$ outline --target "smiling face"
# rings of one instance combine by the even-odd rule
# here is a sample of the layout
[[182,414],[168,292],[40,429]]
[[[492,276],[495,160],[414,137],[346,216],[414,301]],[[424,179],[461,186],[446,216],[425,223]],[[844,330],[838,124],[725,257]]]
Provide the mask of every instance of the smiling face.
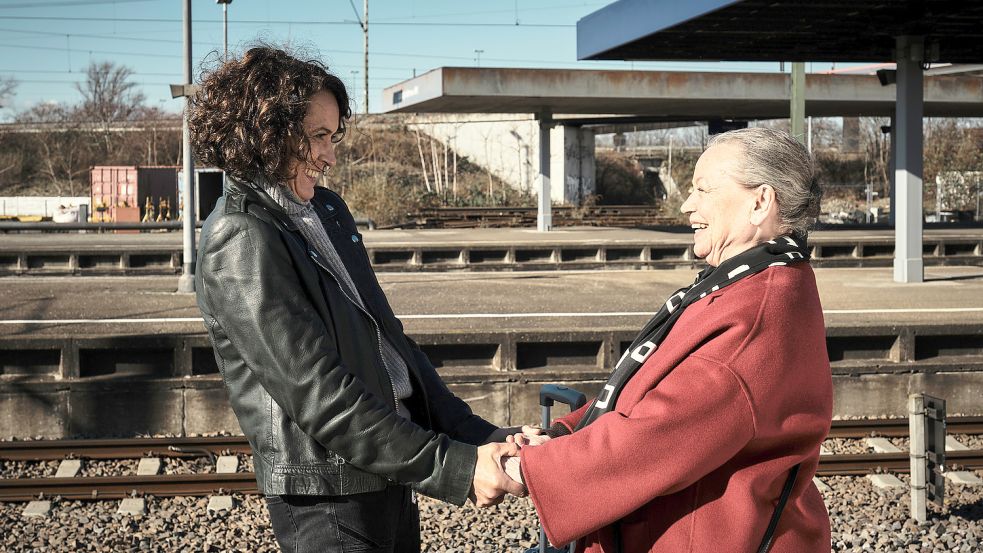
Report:
[[305,202],[314,197],[314,188],[318,181],[336,162],[334,147],[336,141],[341,139],[338,133],[340,122],[340,114],[338,104],[334,96],[330,92],[321,91],[312,96],[303,122],[305,133],[309,140],[310,148],[308,160],[293,159],[291,170],[293,177],[285,183],[295,195]]
[[693,181],[693,190],[681,207],[681,211],[689,216],[689,221],[694,230],[694,254],[712,266],[717,266],[723,261],[754,246],[760,242],[774,237],[777,220],[777,211],[774,201],[774,191],[765,186],[750,190],[739,182],[743,153],[741,145],[725,142],[711,147],[702,154],[695,167]]

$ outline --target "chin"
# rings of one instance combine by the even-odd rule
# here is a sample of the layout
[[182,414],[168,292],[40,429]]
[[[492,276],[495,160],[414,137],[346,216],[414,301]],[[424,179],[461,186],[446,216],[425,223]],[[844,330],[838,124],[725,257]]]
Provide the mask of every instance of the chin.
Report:
[[312,187],[301,189],[297,191],[297,196],[302,200],[306,202],[311,200],[314,196],[314,187]]
[[313,198],[316,183],[305,177],[305,179],[299,182],[295,181],[294,194],[300,199],[304,201],[309,201]]

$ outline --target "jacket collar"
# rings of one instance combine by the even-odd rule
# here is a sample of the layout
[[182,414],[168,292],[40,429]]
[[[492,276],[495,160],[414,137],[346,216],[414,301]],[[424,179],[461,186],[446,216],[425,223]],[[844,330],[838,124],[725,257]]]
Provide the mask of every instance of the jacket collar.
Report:
[[256,204],[278,220],[287,228],[292,231],[298,231],[297,227],[286,213],[284,209],[264,191],[260,185],[253,182],[242,180],[229,176],[226,181],[226,193],[232,196],[239,196],[244,198],[248,202]]

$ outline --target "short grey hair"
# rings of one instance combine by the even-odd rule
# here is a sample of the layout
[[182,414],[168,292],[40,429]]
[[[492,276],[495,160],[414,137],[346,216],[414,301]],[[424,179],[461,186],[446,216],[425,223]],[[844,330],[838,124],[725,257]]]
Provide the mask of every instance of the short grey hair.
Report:
[[750,189],[763,185],[769,185],[774,189],[779,210],[781,232],[803,239],[807,238],[808,231],[819,215],[822,192],[818,182],[813,157],[805,147],[788,133],[771,129],[758,127],[734,130],[715,135],[708,142],[707,149],[715,145],[736,143],[743,149],[742,174],[736,178],[741,184]]

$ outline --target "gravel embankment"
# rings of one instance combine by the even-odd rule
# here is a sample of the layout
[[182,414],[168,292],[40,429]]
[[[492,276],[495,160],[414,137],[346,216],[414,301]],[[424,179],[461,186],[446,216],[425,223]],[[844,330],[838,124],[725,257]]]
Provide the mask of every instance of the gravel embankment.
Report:
[[[830,477],[822,479],[834,490],[824,495],[830,517],[832,530],[832,550],[838,552],[863,552],[867,551],[925,553],[947,552],[974,553],[983,550],[983,487],[958,486],[947,483],[946,504],[942,510],[930,505],[928,522],[921,526],[910,519],[910,498],[907,487],[897,492],[876,489],[865,477]],[[897,475],[903,482],[908,483],[908,475]]]
[[[207,513],[207,498],[179,498],[147,497],[147,516],[135,517],[116,514],[119,501],[54,501],[52,513],[45,519],[26,519],[21,516],[25,503],[0,503],[0,551],[121,551],[202,552],[223,551],[278,552],[269,524],[265,504],[260,496],[236,496],[236,507],[229,513]],[[888,491],[875,489],[865,477],[829,477],[822,480],[833,489],[823,495],[831,517],[833,552],[973,553],[983,551],[983,487],[964,487],[947,483],[946,507],[941,510],[931,506],[927,525],[919,525],[910,520],[908,490]],[[462,508],[420,497],[424,551],[436,553],[520,552],[538,541],[538,521],[529,500],[510,498],[491,510],[479,510],[469,505]],[[36,462],[0,462],[0,478],[55,476],[59,461]],[[135,474],[137,460],[108,461],[84,460],[81,476],[109,476]],[[162,473],[179,474],[215,472],[213,460],[207,457],[187,459],[162,458]],[[863,439],[828,439],[823,446],[831,453],[870,453]],[[958,440],[972,449],[983,449],[983,436],[956,435]],[[252,471],[252,456],[239,454],[239,472]],[[907,451],[907,438],[890,438],[892,444]],[[898,477],[907,484],[906,474]]]
[[[48,519],[25,519],[20,516],[24,503],[0,504],[0,549],[7,551],[130,551],[203,552],[234,551],[277,552],[263,500],[257,496],[236,496],[237,507],[228,513],[206,513],[207,498],[147,498],[147,516],[132,517],[115,514],[117,501],[85,502],[57,501]],[[947,506],[942,510],[930,509],[930,522],[920,526],[910,520],[907,490],[896,492],[878,490],[864,477],[832,477],[823,479],[834,491],[825,494],[833,531],[833,552],[863,552],[872,551],[918,553],[954,552],[971,553],[983,550],[983,488],[947,485]],[[438,553],[518,553],[537,542],[538,522],[529,500],[511,498],[491,510],[478,510],[471,506],[459,508],[425,498],[420,498],[424,551]]]
[[[61,461],[0,461],[0,478],[31,478],[54,477]],[[102,477],[136,475],[139,459],[116,460],[103,460],[83,459],[78,477]],[[186,458],[176,458],[162,457],[161,462],[161,474],[202,474],[215,472],[215,463],[208,457]],[[237,472],[253,472],[252,455],[240,454],[236,456],[239,460]]]

